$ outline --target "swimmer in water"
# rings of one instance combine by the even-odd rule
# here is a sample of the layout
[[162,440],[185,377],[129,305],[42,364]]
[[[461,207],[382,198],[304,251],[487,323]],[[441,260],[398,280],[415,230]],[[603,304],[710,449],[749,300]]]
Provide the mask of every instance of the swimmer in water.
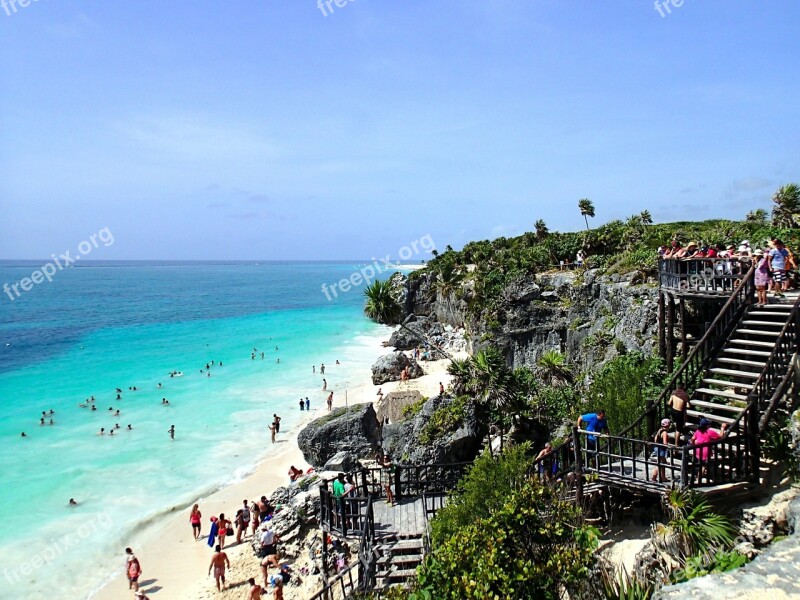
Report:
[[98,408],[94,405],[92,405],[91,408],[92,411],[96,411],[97,409]]
[[45,418],[43,417],[42,416],[40,420],[40,424],[41,426],[45,425]]
[[51,419],[50,418],[49,425],[54,425],[54,421],[55,420]]
[[322,390],[325,391],[327,390],[327,381],[324,377],[323,380],[323,385]]
[[116,410],[115,414],[113,415],[116,416],[120,416],[120,410]]
[[70,498],[68,505],[71,506],[77,506],[78,504],[75,500],[74,498]]
[[158,383],[157,388],[160,389],[163,387],[162,384],[163,383]]
[[26,433],[25,432],[21,432],[21,437],[23,438],[27,437]]
[[114,435],[114,431],[112,428],[109,432],[109,435],[112,436]]
[[116,424],[115,425],[114,429],[119,429],[121,428],[119,424],[118,423]]
[[121,394],[118,393],[116,397],[116,400],[121,400],[122,398],[121,399]]
[[132,429],[132,425],[130,424],[128,424],[127,429],[129,431],[133,430]]
[[105,429],[103,428],[101,428],[98,434],[99,435],[104,435],[105,433]]

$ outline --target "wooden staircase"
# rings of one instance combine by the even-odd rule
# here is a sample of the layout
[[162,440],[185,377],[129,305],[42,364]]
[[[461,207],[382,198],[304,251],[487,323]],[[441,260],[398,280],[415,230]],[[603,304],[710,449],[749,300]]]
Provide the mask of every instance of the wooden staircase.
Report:
[[376,590],[384,590],[396,586],[403,586],[416,578],[416,570],[423,560],[424,550],[424,544],[421,534],[407,536],[393,535],[381,540],[375,548],[377,555]]

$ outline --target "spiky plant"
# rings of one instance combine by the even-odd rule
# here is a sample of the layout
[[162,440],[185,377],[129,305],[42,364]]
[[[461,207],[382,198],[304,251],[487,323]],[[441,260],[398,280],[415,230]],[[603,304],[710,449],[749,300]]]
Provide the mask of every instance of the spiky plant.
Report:
[[795,228],[800,226],[800,186],[794,183],[790,183],[779,188],[775,193],[772,198],[774,205],[772,211],[772,224],[777,227],[788,228]]

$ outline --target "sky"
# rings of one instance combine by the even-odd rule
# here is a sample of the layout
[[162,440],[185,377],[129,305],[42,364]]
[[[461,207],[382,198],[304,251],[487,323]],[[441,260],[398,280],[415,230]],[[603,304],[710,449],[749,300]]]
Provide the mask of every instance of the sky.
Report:
[[135,0],[2,0],[0,12],[0,259],[37,259],[72,250],[101,230],[112,231],[114,243],[93,249],[91,259],[185,259],[189,260],[351,259],[390,255],[426,236],[439,247],[520,234],[541,217],[551,230],[575,230],[584,226],[576,201],[590,197],[596,208],[595,225],[648,209],[656,221],[743,217],[750,209],[770,207],[772,193],[784,183],[800,181],[800,45],[797,34],[798,0],[658,0],[441,0],[344,0],[320,8],[316,0]]

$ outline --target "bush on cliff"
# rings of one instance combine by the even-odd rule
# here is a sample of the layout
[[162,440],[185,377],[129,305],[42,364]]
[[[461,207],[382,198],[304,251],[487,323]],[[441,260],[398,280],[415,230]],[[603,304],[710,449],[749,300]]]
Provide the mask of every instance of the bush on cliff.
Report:
[[531,460],[526,454],[527,446],[505,451],[497,460],[483,454],[460,483],[450,502],[433,520],[432,551],[419,570],[417,589],[409,598],[461,599],[466,598],[559,598],[563,589],[570,590],[587,576],[599,538],[597,531],[583,522],[580,509],[572,503],[561,499],[557,490],[525,476]]

